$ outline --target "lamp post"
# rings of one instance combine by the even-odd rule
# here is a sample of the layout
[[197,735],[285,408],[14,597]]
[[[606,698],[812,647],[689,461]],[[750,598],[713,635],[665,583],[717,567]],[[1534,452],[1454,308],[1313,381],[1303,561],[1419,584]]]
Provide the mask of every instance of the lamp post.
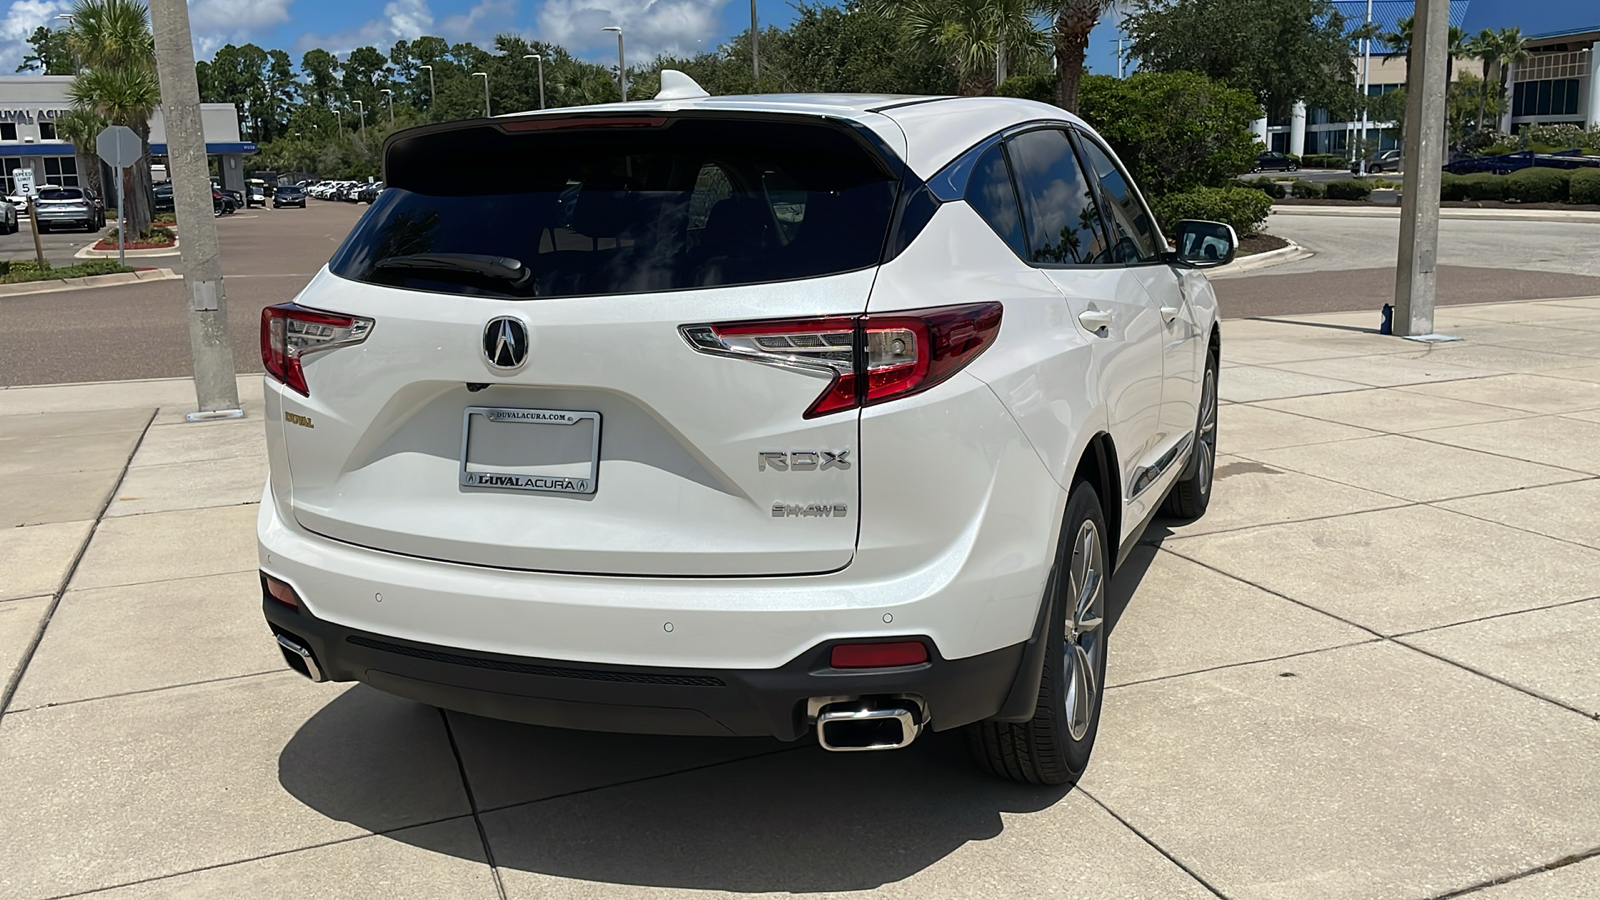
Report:
[[430,122],[433,118],[433,112],[436,99],[436,94],[434,80],[434,67],[431,65],[420,65],[418,69],[424,69],[428,71],[429,75],[430,90],[429,95],[429,116]]
[[341,141],[343,136],[342,129],[342,108],[335,106],[331,109],[336,113],[336,121],[338,126],[339,134]]
[[606,32],[613,32],[617,35],[619,66],[619,71],[618,75],[622,102],[627,102],[627,89],[623,32],[621,26],[607,26],[600,29]]
[[490,103],[489,80],[489,75],[485,72],[474,72],[471,77],[482,77],[484,81],[485,111],[485,116],[489,117],[492,115]]
[[752,57],[752,67],[753,79],[756,83],[759,91],[759,63],[758,40],[758,28],[756,0],[751,0],[750,7],[750,34]]
[[[71,14],[60,14],[55,17],[61,20],[66,20],[68,24],[66,27],[69,32],[73,27],[75,16]],[[73,63],[73,69],[75,75],[78,67],[76,50],[71,52]]]
[[1373,1],[1368,0],[1366,15],[1366,30],[1363,35],[1363,67],[1362,82],[1363,106],[1360,133],[1360,144],[1355,151],[1360,154],[1359,175],[1363,177],[1367,175],[1366,165],[1368,130],[1368,104],[1370,104],[1370,68],[1372,59],[1371,52],[1371,30],[1373,11]]
[[389,124],[392,130],[394,126],[393,99],[393,93],[392,89],[382,89],[381,93],[385,95],[387,101],[389,116]]
[[360,116],[360,134],[363,145],[365,144],[365,119],[364,102],[359,99],[352,101],[357,105]]
[[523,56],[524,59],[533,59],[537,61],[538,67],[539,99],[539,108],[542,110],[546,108],[544,76],[543,73],[543,59],[542,55],[536,54],[528,54]]

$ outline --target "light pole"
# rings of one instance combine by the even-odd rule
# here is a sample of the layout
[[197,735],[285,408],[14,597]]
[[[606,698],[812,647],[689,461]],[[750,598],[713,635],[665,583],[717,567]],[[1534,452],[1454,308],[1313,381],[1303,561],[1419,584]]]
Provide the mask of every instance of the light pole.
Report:
[[[75,16],[71,14],[60,14],[56,16],[57,19],[66,20],[68,24],[65,28],[70,32],[74,24]],[[76,74],[78,67],[76,50],[72,54],[74,75]]]
[[342,128],[342,109],[336,106],[332,108],[336,115],[336,120],[338,127],[341,143],[343,135]]
[[1364,178],[1367,174],[1366,164],[1367,150],[1366,143],[1368,136],[1368,106],[1370,100],[1371,32],[1373,9],[1373,0],[1367,0],[1366,29],[1363,34],[1364,55],[1362,85],[1363,103],[1360,144],[1355,151],[1360,154],[1359,173]]
[[430,89],[429,96],[429,116],[430,122],[433,118],[433,112],[436,96],[434,81],[434,67],[431,65],[421,65],[418,69],[426,69],[429,74]]
[[524,59],[533,59],[537,61],[538,67],[539,97],[539,108],[542,110],[546,108],[544,79],[543,70],[543,59],[542,55],[536,54],[528,54],[523,56]]
[[393,91],[390,89],[382,89],[381,93],[385,95],[387,101],[389,116],[389,124],[392,131],[394,124],[393,101]]
[[619,82],[622,102],[627,102],[627,88],[624,49],[623,29],[619,26],[607,26],[600,29],[606,32],[613,32],[617,35],[619,66]]
[[485,116],[489,117],[492,115],[490,103],[489,80],[489,75],[485,72],[472,73],[472,77],[482,77],[484,81],[485,111]]
[[365,145],[365,119],[364,102],[359,99],[352,101],[357,105],[360,116],[360,134],[363,145]]
[[757,90],[759,90],[759,64],[757,11],[756,0],[751,0],[750,7],[750,13],[751,25],[750,30],[751,40],[753,80],[757,83]]

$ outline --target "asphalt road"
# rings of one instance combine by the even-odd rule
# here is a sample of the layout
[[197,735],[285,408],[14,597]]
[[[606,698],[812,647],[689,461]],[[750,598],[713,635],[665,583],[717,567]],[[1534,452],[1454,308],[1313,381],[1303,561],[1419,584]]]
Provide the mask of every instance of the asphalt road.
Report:
[[[1214,281],[1225,317],[1246,317],[1376,309],[1393,300],[1399,229],[1399,218],[1334,217],[1275,213],[1269,220],[1268,231],[1295,241],[1315,253],[1311,258],[1242,275],[1217,277]],[[1593,252],[1600,243],[1600,223],[1553,220],[1469,220],[1445,218],[1440,221],[1439,303],[1454,304],[1600,295],[1600,257]]]
[[[79,291],[0,298],[0,386],[182,376],[191,372],[182,281],[166,281]],[[1215,282],[1225,317],[1274,316],[1367,309],[1375,312],[1393,297],[1398,220],[1276,214],[1268,228],[1315,251],[1313,258]],[[1445,219],[1441,227],[1440,302],[1448,304],[1600,294],[1600,224],[1554,221],[1468,221]],[[236,364],[240,371],[260,371],[258,335],[260,308],[292,299],[320,268],[367,207],[311,200],[308,209],[254,210],[215,220],[221,237]],[[141,260],[141,264],[178,267],[177,257]]]
[[[105,232],[100,230],[89,234],[80,230],[44,232],[40,236],[40,245],[47,260],[54,266],[63,266],[81,262],[73,256],[79,249],[95,242]],[[0,235],[0,260],[10,261],[36,259],[36,254],[29,218],[23,215],[19,223],[20,229],[16,234]]]
[[[0,386],[185,376],[191,372],[183,282],[175,280],[68,292],[0,297]],[[238,371],[260,371],[259,318],[262,307],[291,300],[325,263],[367,206],[313,201],[304,209],[258,209],[212,220],[217,224],[223,254],[226,296]],[[178,256],[141,259],[136,264],[181,269]]]

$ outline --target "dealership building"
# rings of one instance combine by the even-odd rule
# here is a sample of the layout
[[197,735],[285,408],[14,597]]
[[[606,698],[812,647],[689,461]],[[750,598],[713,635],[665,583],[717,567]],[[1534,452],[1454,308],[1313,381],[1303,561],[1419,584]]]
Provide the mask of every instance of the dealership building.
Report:
[[[1531,124],[1573,124],[1586,128],[1600,125],[1600,23],[1590,28],[1526,36],[1530,57],[1525,63],[1508,67],[1506,108],[1499,129],[1512,134]],[[1257,120],[1255,127],[1258,137],[1271,149],[1294,154],[1351,154],[1360,140],[1361,123],[1335,120],[1326,111],[1295,104],[1287,121]],[[1387,54],[1387,48],[1375,42],[1369,70],[1363,80],[1364,57],[1355,60],[1357,82],[1366,81],[1368,95],[1376,97],[1404,87],[1408,73],[1404,56]],[[1373,22],[1384,32],[1397,31],[1399,20],[1414,13],[1413,0],[1372,0]],[[1379,151],[1398,146],[1399,132],[1393,123],[1368,123],[1367,143]],[[1366,21],[1367,0],[1335,0],[1334,4],[1353,29]],[[1471,0],[1450,0],[1450,24],[1462,26]],[[1457,59],[1454,68],[1457,79],[1467,73],[1482,74],[1481,62],[1474,59]]]
[[[6,195],[14,192],[13,172],[18,169],[33,169],[37,182],[77,187],[85,173],[79,173],[75,146],[56,135],[55,120],[73,108],[68,96],[72,76],[0,75],[0,168]],[[223,187],[243,190],[245,178],[244,157],[256,152],[256,144],[241,140],[237,110],[229,103],[206,103],[201,106],[207,153],[218,158]],[[163,119],[159,108],[152,117],[150,140],[152,157],[159,163],[166,156],[166,139]],[[93,146],[84,149],[86,157],[95,158]],[[112,183],[108,172],[104,183]]]

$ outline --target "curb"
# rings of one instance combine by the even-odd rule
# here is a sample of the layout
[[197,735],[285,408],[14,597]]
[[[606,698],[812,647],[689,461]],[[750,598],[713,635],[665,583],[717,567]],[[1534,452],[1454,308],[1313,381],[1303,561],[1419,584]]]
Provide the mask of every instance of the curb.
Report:
[[[1600,212],[1584,210],[1565,211],[1561,210],[1536,210],[1441,208],[1441,218],[1452,219],[1518,221],[1538,220],[1600,223]],[[1365,218],[1398,218],[1400,214],[1399,206],[1345,207],[1305,206],[1276,206],[1272,208],[1272,215]]]
[[[138,250],[125,250],[124,254],[126,258],[146,258],[176,256],[180,255],[180,240],[175,240],[171,248],[148,249]],[[115,249],[105,250],[95,250],[93,244],[89,244],[77,251],[73,257],[80,259],[94,259],[117,258],[119,252]]]
[[1290,240],[1288,246],[1238,259],[1227,265],[1209,271],[1207,277],[1213,277],[1243,274],[1257,270],[1309,258],[1315,253]]
[[94,288],[134,283],[173,280],[183,277],[168,267],[134,272],[10,284],[0,284],[0,298]]

